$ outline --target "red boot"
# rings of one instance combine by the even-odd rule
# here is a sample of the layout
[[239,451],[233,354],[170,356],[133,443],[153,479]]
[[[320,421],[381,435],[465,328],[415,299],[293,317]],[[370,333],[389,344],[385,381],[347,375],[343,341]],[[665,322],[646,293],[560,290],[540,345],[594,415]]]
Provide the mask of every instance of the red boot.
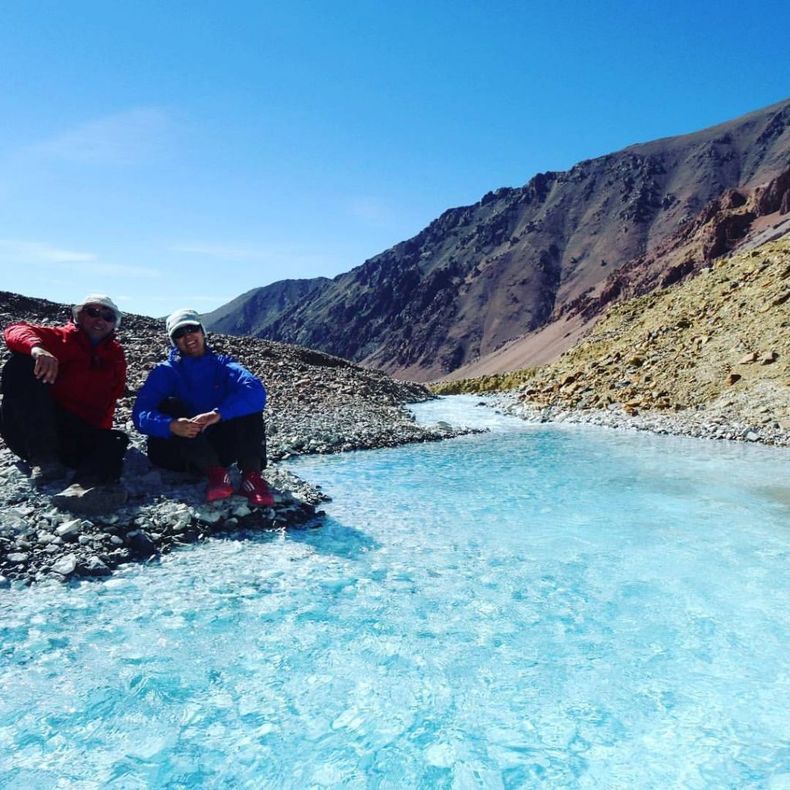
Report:
[[208,476],[208,482],[206,494],[206,498],[208,502],[212,502],[230,497],[234,491],[228,472],[225,467],[211,467],[207,472]]
[[239,492],[246,496],[250,505],[268,507],[274,505],[274,498],[268,487],[266,482],[258,471],[248,471],[243,473],[242,482]]

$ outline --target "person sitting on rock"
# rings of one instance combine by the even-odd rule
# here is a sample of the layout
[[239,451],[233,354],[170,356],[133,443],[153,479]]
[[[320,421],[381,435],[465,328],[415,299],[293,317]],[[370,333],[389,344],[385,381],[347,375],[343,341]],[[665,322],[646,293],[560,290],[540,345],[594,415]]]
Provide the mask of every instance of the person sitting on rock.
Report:
[[230,497],[234,490],[227,467],[236,462],[242,474],[240,493],[246,497],[251,505],[270,506],[275,502],[261,473],[265,460],[265,438],[263,416],[267,393],[261,381],[248,370],[229,356],[215,353],[207,344],[205,331],[198,313],[191,309],[179,309],[166,319],[166,331],[173,347],[167,360],[158,364],[149,374],[137,397],[133,410],[133,421],[138,430],[147,435],[147,455],[154,465],[175,471],[196,472],[208,477],[206,500],[212,502]]
[[0,409],[0,433],[11,451],[32,465],[32,475],[37,482],[50,482],[65,476],[69,467],[76,469],[72,484],[51,500],[59,507],[88,515],[110,510],[126,501],[126,491],[118,484],[129,437],[121,431],[111,429],[117,401],[125,391],[127,365],[123,350],[115,336],[121,317],[119,309],[107,295],[90,294],[72,309],[73,321],[64,326],[43,326],[22,322],[9,325],[4,332],[5,341],[12,355],[2,369],[2,405]]

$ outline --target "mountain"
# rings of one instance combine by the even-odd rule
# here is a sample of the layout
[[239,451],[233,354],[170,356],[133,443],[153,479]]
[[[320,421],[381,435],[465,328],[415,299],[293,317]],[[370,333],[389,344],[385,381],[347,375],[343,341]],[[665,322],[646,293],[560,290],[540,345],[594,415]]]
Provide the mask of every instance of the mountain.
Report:
[[[235,319],[235,330],[315,348],[416,380],[433,380],[496,351],[531,332],[539,338],[531,352],[543,362],[571,346],[595,315],[568,324],[570,306],[601,291],[608,278],[628,264],[655,252],[729,190],[749,192],[782,176],[790,164],[790,100],[699,132],[630,146],[622,151],[579,163],[569,171],[540,173],[521,188],[498,188],[473,205],[448,210],[416,235],[329,281],[318,283],[275,317]],[[247,309],[243,302],[235,311],[237,315]]]
[[784,172],[766,184],[749,189],[729,189],[705,206],[695,217],[681,225],[673,234],[646,253],[631,259],[576,299],[558,305],[547,323],[537,330],[510,342],[498,349],[458,368],[445,376],[445,380],[460,380],[539,365],[555,359],[559,353],[570,348],[589,332],[612,303],[665,288],[708,269],[715,260],[732,251],[753,249],[768,242],[781,238],[790,232],[790,166]]
[[311,279],[291,279],[278,281],[267,286],[250,290],[214,311],[203,315],[204,323],[211,331],[235,335],[245,335],[264,337],[268,326],[287,311],[294,308],[315,289],[327,286],[331,281],[327,278],[319,277]]

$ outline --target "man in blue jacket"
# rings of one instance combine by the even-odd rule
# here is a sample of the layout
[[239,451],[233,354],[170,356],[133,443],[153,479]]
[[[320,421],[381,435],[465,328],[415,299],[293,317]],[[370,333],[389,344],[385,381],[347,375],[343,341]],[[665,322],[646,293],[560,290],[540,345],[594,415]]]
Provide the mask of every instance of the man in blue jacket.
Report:
[[230,497],[234,490],[227,467],[235,462],[243,474],[240,491],[252,505],[269,506],[275,502],[260,472],[265,461],[265,439],[263,419],[266,392],[260,380],[229,356],[214,353],[207,344],[204,328],[197,312],[191,309],[180,309],[171,314],[166,321],[167,334],[174,347],[167,359],[152,370],[137,397],[133,411],[134,425],[148,437],[148,457],[154,465],[178,471],[197,471],[208,476],[207,501],[211,502]]

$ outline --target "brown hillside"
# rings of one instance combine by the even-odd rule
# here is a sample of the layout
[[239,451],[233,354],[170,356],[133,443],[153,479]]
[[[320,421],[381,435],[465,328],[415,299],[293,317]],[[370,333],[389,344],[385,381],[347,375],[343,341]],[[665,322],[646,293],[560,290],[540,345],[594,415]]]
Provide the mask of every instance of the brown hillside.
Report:
[[543,364],[552,361],[586,335],[611,304],[649,293],[692,276],[709,266],[713,260],[733,251],[750,249],[786,236],[790,231],[790,167],[766,184],[750,189],[730,189],[704,207],[695,217],[681,225],[676,232],[650,252],[637,256],[574,300],[557,306],[548,324],[448,374],[444,380],[451,381]]
[[790,239],[720,259],[690,280],[612,307],[587,338],[547,367],[539,369],[520,390],[522,399],[537,406],[554,405],[579,409],[602,408],[620,403],[630,412],[715,408],[727,412],[732,420],[744,414],[755,424],[778,423],[783,429],[790,429]]

